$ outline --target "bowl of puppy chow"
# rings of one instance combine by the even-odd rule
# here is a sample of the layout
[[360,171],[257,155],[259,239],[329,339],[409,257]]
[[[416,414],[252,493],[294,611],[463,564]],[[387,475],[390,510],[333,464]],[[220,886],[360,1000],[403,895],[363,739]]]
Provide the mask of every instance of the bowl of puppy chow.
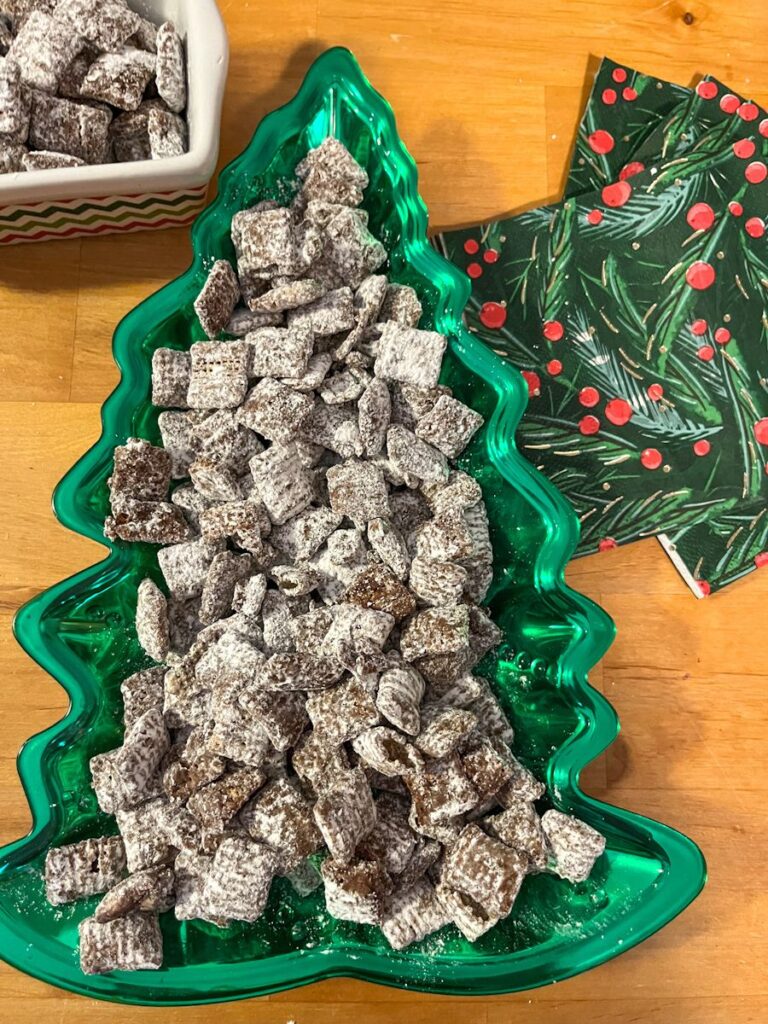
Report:
[[221,107],[228,63],[227,36],[214,0],[0,0],[0,244],[177,225],[191,222],[202,205],[218,156]]

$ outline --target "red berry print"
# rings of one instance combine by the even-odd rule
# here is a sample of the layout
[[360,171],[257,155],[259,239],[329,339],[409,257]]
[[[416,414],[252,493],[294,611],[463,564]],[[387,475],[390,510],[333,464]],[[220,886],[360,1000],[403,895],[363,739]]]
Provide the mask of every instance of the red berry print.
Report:
[[615,145],[614,137],[608,131],[599,129],[589,135],[587,140],[590,147],[595,153],[602,155],[606,154],[612,151]]
[[715,215],[712,208],[708,203],[700,202],[693,205],[687,212],[686,219],[690,227],[696,230],[707,230],[712,227],[715,220]]
[[525,380],[528,386],[529,397],[535,397],[540,395],[541,391],[541,383],[539,375],[533,371],[521,371],[521,374]]
[[478,252],[480,247],[478,242],[473,239],[467,239],[464,244],[464,251],[468,254],[473,255]]
[[742,139],[733,144],[732,149],[735,156],[742,159],[748,159],[754,155],[756,147],[754,142],[750,139]]
[[588,408],[594,407],[600,400],[600,392],[595,388],[590,386],[582,388],[579,394],[578,399],[581,405]]
[[696,261],[690,266],[686,272],[686,280],[689,285],[696,290],[706,290],[714,283],[716,275],[715,269],[709,264],[703,261]]
[[754,563],[756,568],[764,567],[764,566],[768,565],[768,551],[764,551],[757,554],[754,558]]
[[753,217],[746,220],[744,227],[747,234],[754,238],[759,238],[763,236],[765,232],[765,226],[763,221],[757,217]]
[[608,402],[605,408],[605,414],[608,420],[615,425],[620,426],[625,425],[632,417],[633,411],[629,403],[625,399],[617,398]]
[[623,166],[619,173],[619,180],[623,181],[640,173],[645,170],[645,165],[638,161],[632,161]]
[[696,91],[699,97],[706,100],[710,100],[715,98],[717,94],[717,87],[715,83],[711,81],[703,81],[697,84]]
[[622,92],[622,96],[625,101],[631,102],[637,99],[637,92],[634,88],[630,87],[625,87]]
[[762,445],[768,445],[768,418],[763,418],[755,423],[754,428],[754,434],[758,443]]
[[759,115],[759,108],[753,102],[744,102],[738,107],[736,112],[742,120],[749,122],[756,120]]
[[754,161],[749,164],[745,170],[745,177],[750,184],[761,184],[768,176],[768,168],[764,162],[760,161]]
[[587,436],[596,434],[600,428],[600,422],[598,418],[593,415],[586,415],[580,420],[578,425],[580,433]]
[[654,401],[659,401],[662,397],[664,393],[664,390],[662,385],[658,383],[653,383],[648,387],[647,392],[650,399]]
[[602,199],[606,206],[613,207],[620,207],[627,203],[632,194],[632,186],[626,181],[620,181],[607,185],[602,190]]
[[481,265],[476,262],[472,262],[466,267],[466,272],[470,278],[475,279],[479,278],[483,274],[483,269]]
[[605,551],[617,548],[619,546],[614,538],[608,537],[600,540],[598,544],[598,551],[602,552]]
[[586,218],[587,222],[591,225],[597,225],[601,223],[603,219],[603,212],[598,209],[593,209],[587,213]]
[[764,118],[760,123],[758,129],[760,134],[764,137],[768,137],[768,118]]
[[701,346],[697,351],[697,355],[702,361],[709,362],[715,357],[715,349],[709,345]]
[[729,212],[734,216],[739,217],[744,213],[742,204],[736,201],[731,201],[728,205]]
[[610,88],[606,88],[602,94],[602,102],[608,105],[611,105],[615,103],[617,99],[617,95],[616,91]]
[[612,73],[612,78],[614,82],[621,84],[627,80],[627,71],[622,68],[615,68]]
[[737,110],[740,104],[738,97],[727,92],[720,100],[720,106],[723,111],[727,113],[735,113]]
[[661,452],[654,448],[647,448],[641,453],[640,460],[643,467],[649,470],[656,470],[661,466],[663,459]]
[[697,581],[697,586],[700,593],[703,597],[709,596],[711,592],[711,586],[707,581],[703,580]]
[[543,334],[546,339],[551,342],[555,342],[561,340],[564,335],[564,327],[559,321],[553,320],[551,321],[545,321],[543,325]]
[[708,328],[707,320],[702,319],[696,319],[691,325],[691,333],[696,336],[701,336],[705,334]]
[[484,262],[491,264],[496,263],[499,258],[499,252],[494,249],[490,248],[484,252],[483,257]]
[[711,445],[709,441],[705,439],[702,439],[695,442],[693,446],[693,450],[696,456],[702,457],[708,455],[711,449]]
[[552,376],[558,376],[562,371],[563,367],[561,361],[554,359],[549,361],[546,365],[547,372]]
[[724,327],[721,327],[714,331],[714,340],[721,345],[725,345],[730,341],[732,336],[730,330]]
[[505,306],[495,302],[485,302],[481,308],[479,316],[484,326],[490,329],[498,329],[504,326],[507,315],[507,310]]

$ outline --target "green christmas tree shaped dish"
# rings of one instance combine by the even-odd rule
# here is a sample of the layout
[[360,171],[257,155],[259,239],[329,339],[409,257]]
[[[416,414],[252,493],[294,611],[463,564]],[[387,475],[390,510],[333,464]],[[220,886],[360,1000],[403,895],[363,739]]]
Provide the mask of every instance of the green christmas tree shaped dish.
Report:
[[264,994],[338,975],[441,993],[490,994],[538,986],[591,968],[648,937],[683,909],[704,884],[702,855],[691,841],[662,825],[592,800],[578,789],[579,771],[615,738],[618,719],[609,704],[585,682],[587,672],[613,639],[613,624],[599,608],[564,586],[562,570],[577,541],[577,521],[556,492],[517,454],[512,439],[526,400],[523,379],[462,327],[461,315],[469,293],[465,277],[427,246],[427,211],[418,194],[416,167],[397,136],[391,108],[368,84],[349,51],[334,48],[315,61],[295,99],[263,120],[249,148],[220,176],[218,197],[193,228],[194,263],[186,273],[128,315],[115,333],[114,350],[123,380],[103,408],[103,436],[62,481],[55,495],[55,511],[66,527],[101,541],[112,449],[130,435],[157,440],[156,412],[149,402],[151,354],[158,345],[186,347],[201,335],[191,306],[213,259],[233,256],[229,227],[234,212],[265,197],[287,198],[296,162],[330,133],[341,139],[371,176],[365,202],[372,229],[390,251],[390,277],[416,287],[424,304],[423,326],[438,329],[451,338],[444,378],[460,399],[482,412],[487,422],[461,462],[482,484],[491,521],[497,572],[488,603],[505,633],[505,644],[480,667],[498,691],[518,733],[517,754],[547,783],[556,807],[574,812],[606,834],[608,846],[588,882],[574,886],[546,874],[528,878],[511,917],[472,947],[452,927],[399,954],[390,950],[377,929],[333,921],[325,911],[321,892],[300,899],[283,879],[274,886],[267,913],[256,925],[237,925],[225,930],[164,915],[165,966],[159,971],[89,977],[80,972],[77,956],[77,924],[94,909],[95,899],[55,909],[45,901],[41,870],[47,848],[115,830],[114,821],[99,812],[89,786],[88,759],[120,742],[120,680],[146,662],[135,637],[133,617],[137,584],[147,574],[157,577],[156,551],[148,545],[114,545],[105,561],[50,589],[19,611],[16,634],[26,651],[61,683],[72,700],[68,717],[25,743],[18,768],[33,812],[30,835],[0,850],[0,956],[23,971],[68,990],[117,1002],[172,1005],[213,1002]]

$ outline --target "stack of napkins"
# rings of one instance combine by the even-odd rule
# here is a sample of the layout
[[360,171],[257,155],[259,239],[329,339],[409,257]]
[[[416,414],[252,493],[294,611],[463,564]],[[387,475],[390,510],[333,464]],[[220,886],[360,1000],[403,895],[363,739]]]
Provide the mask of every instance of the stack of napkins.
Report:
[[564,201],[481,226],[442,234],[436,244],[473,279],[473,294],[466,312],[469,327],[524,372],[531,398],[518,432],[519,449],[556,484],[574,506],[581,521],[580,555],[656,534],[697,597],[704,596],[768,562],[768,113],[709,77],[691,90],[646,76],[606,59],[602,62],[580,126]]

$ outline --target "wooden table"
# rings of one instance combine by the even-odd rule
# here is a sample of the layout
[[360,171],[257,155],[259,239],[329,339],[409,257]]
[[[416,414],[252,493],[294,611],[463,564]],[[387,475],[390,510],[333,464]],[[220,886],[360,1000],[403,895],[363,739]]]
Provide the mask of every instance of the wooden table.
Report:
[[[422,996],[340,980],[265,999],[211,1009],[152,1010],[120,1008],[67,995],[0,964],[0,1021],[154,1022],[255,1021],[265,1024],[374,1024],[385,1019],[430,1024],[456,1018],[468,1024],[504,1024],[513,1018],[531,1024],[744,1024],[768,1020],[768,970],[764,748],[767,722],[765,632],[768,572],[758,573],[707,601],[695,601],[653,539],[575,563],[570,581],[604,606],[618,623],[618,640],[592,676],[621,714],[623,735],[586,774],[586,788],[607,800],[675,825],[699,842],[709,861],[710,883],[697,902],[659,935],[589,974],[543,990],[505,998],[462,1000]],[[223,124],[222,162],[241,151],[261,116],[293,95],[311,60],[330,44],[347,44],[397,112],[401,134],[420,166],[422,191],[436,227],[467,223],[559,194],[574,130],[597,58],[604,54],[650,73],[683,82],[707,70],[760,102],[768,102],[768,66],[765,61],[768,8],[758,4],[671,0],[565,0],[535,4],[527,0],[376,0],[292,0],[280,4],[220,0],[231,36],[232,60]],[[63,715],[64,692],[24,656],[11,637],[11,619],[21,602],[102,556],[99,547],[65,531],[52,517],[49,498],[55,483],[99,434],[99,405],[117,381],[109,349],[113,327],[130,308],[186,267],[190,254],[185,230],[5,248],[0,254],[0,592],[0,844],[27,832],[30,817],[15,771],[15,754],[23,740]]]

